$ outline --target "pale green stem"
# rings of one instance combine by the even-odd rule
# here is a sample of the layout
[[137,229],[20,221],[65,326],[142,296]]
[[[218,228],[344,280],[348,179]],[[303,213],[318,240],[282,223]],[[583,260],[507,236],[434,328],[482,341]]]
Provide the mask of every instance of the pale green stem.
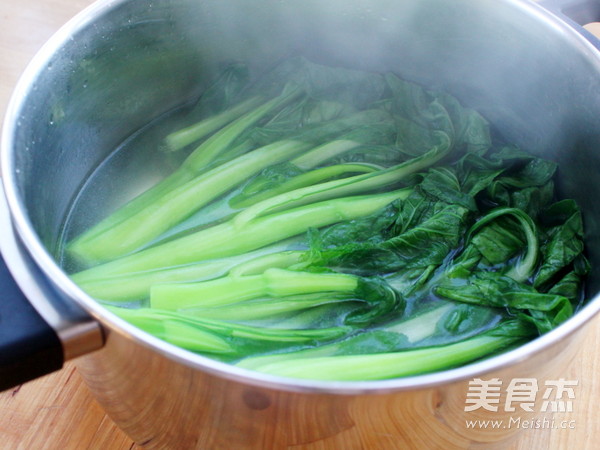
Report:
[[260,97],[252,97],[230,108],[177,131],[173,132],[166,136],[165,141],[168,150],[173,151],[177,151],[205,137],[223,127],[233,120],[253,109],[259,106],[262,101]]
[[172,266],[245,253],[305,232],[311,227],[319,228],[339,222],[366,216],[371,214],[397,199],[405,199],[410,194],[411,188],[386,193],[363,196],[349,197],[312,204],[256,219],[239,229],[229,221],[121,258],[83,271],[78,275],[89,280],[108,276]]
[[357,355],[346,355],[326,357],[308,358],[281,361],[254,367],[257,371],[268,374],[296,378],[335,381],[360,381],[377,380],[416,375],[452,368],[486,356],[520,340],[519,337],[481,335],[456,343],[434,347],[388,353]]
[[261,148],[215,168],[171,191],[147,207],[92,239],[81,242],[70,248],[70,252],[75,252],[86,260],[100,262],[114,259],[132,252],[144,246],[204,206],[269,165],[278,163],[308,148],[310,144],[294,141],[281,141]]
[[338,197],[367,193],[372,190],[395,184],[399,182],[408,175],[414,173],[430,166],[441,159],[446,154],[449,147],[449,141],[446,137],[444,142],[437,148],[431,150],[425,154],[393,167],[372,173],[362,174],[309,186],[284,193],[270,198],[253,205],[242,211],[233,218],[235,226],[240,227],[255,218],[267,213],[298,206],[317,201],[321,201]]
[[229,276],[217,279],[197,283],[163,284],[156,285],[151,288],[151,306],[158,309],[175,310],[186,308],[220,306],[240,302],[265,296],[274,297],[322,292],[352,292],[357,288],[358,278],[352,275],[337,273],[314,273],[293,271],[271,268],[259,275],[252,275],[237,277]]

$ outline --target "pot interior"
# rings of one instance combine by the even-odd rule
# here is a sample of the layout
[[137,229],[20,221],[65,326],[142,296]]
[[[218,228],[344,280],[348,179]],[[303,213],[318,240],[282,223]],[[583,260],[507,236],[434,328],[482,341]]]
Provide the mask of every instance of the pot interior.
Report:
[[[498,134],[526,150],[558,162],[560,196],[573,198],[583,207],[591,271],[586,294],[590,300],[600,288],[600,209],[599,154],[600,62],[596,51],[533,5],[510,1],[426,0],[402,1],[277,1],[162,0],[150,2],[138,1],[100,2],[53,39],[35,61],[22,85],[14,119],[13,138],[5,179],[15,184],[24,214],[46,248],[59,262],[63,235],[92,222],[157,179],[175,163],[135,136],[162,116],[177,121],[177,111],[198,96],[224,65],[237,60],[248,64],[252,73],[259,74],[289,56],[301,56],[326,65],[382,72],[391,71],[408,80],[450,93],[488,119]],[[77,201],[90,212],[74,224],[68,220]],[[161,125],[144,134],[148,139],[161,133]]]

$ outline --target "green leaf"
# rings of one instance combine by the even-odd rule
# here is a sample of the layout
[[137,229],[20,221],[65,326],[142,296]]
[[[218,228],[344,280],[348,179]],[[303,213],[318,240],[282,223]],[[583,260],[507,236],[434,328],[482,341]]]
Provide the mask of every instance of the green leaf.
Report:
[[471,194],[462,190],[459,180],[453,170],[444,167],[430,169],[418,187],[429,196],[437,200],[450,204],[460,206],[471,211],[477,210],[475,200]]
[[507,308],[515,313],[519,312],[519,316],[526,320],[530,320],[538,329],[540,333],[544,333],[557,326],[573,314],[571,303],[568,299],[560,295],[540,293],[530,286],[496,272],[479,271],[464,279],[460,278],[447,279],[434,288],[434,293],[440,297],[455,301],[499,308]]
[[286,83],[292,82],[306,91],[311,98],[328,101],[333,101],[353,106],[357,109],[364,109],[382,98],[386,86],[382,75],[375,73],[316,64],[302,57],[295,57],[284,60],[267,73],[263,74],[257,82],[250,87],[250,93],[260,93],[279,92]]
[[250,79],[250,73],[247,65],[239,62],[227,66],[210,86],[201,94],[193,108],[189,113],[190,118],[197,120],[216,114],[232,106],[240,100],[240,93],[248,86]]
[[391,287],[384,279],[378,277],[376,278],[360,278],[355,293],[355,297],[361,301],[366,302],[366,306],[350,313],[345,319],[345,324],[350,325],[360,325],[367,326],[380,321],[390,314],[397,315],[402,315],[405,305],[404,299],[396,292]]
[[[504,224],[501,235],[498,226],[487,233],[479,236],[474,243],[485,258],[494,263],[501,262],[503,257],[507,257],[511,247],[518,245],[519,237],[514,234],[520,230],[525,238],[526,244],[522,259],[505,271],[507,276],[511,277],[518,281],[525,281],[532,275],[539,257],[539,245],[536,226],[532,219],[521,210],[514,208],[497,208],[490,211],[476,222],[469,230],[467,234],[467,241],[482,228],[495,221],[499,218],[503,219],[507,217],[517,220],[518,228]],[[494,237],[500,239],[497,241],[493,240]],[[512,234],[512,242],[509,240]]]
[[[464,107],[452,96],[442,93],[427,90],[417,85],[405,81],[392,74],[386,74],[385,78],[392,93],[392,103],[391,110],[397,116],[413,122],[419,127],[426,129],[433,129],[445,132],[450,137],[454,148],[465,152],[484,153],[491,145],[491,138],[489,132],[489,126],[486,120],[475,111]],[[417,130],[415,135],[423,137],[427,135],[422,130]],[[405,123],[402,128],[407,128]]]
[[[312,264],[339,267],[350,272],[363,274],[374,273],[390,273],[413,268],[423,269],[430,265],[439,266],[451,251],[458,248],[468,211],[460,206],[442,206],[439,210],[419,223],[412,225],[406,229],[398,227],[391,227],[401,231],[397,234],[390,231],[391,216],[394,207],[388,208],[380,218],[371,217],[363,221],[348,222],[327,229],[320,238],[313,236],[311,250]],[[374,234],[368,235],[370,224],[374,229]],[[411,217],[412,210],[406,213]],[[404,213],[400,210],[399,217]],[[349,235],[350,241],[345,237]]]
[[565,222],[548,229],[548,240],[542,247],[542,263],[534,279],[534,287],[541,289],[546,288],[553,278],[569,267],[583,251],[583,226],[581,214],[575,202],[571,200],[564,200],[549,207],[543,214],[545,223]]

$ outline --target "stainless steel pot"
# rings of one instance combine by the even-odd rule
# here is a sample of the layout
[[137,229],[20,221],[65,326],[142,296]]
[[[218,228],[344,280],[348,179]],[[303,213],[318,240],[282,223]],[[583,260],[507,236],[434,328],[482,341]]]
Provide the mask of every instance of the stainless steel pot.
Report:
[[[516,430],[466,429],[465,418],[499,418],[499,413],[463,411],[468,382],[475,377],[508,379],[518,377],[557,378],[576,350],[588,320],[600,310],[600,179],[600,122],[600,45],[577,26],[533,3],[514,0],[404,0],[348,0],[344,1],[242,0],[109,0],[97,2],[59,31],[38,54],[21,79],[6,115],[1,155],[3,189],[1,246],[3,257],[16,281],[4,280],[0,310],[0,386],[4,388],[59,368],[64,360],[87,354],[76,362],[90,389],[116,423],[141,445],[159,448],[281,448],[299,445],[308,448],[397,448],[427,443],[450,447],[509,438]],[[186,352],[145,334],[106,311],[68,278],[55,259],[67,211],[90,173],[124,139],[151,119],[197,95],[223,62],[242,59],[257,69],[299,53],[317,62],[378,71],[393,71],[406,78],[445,90],[485,115],[508,140],[560,163],[559,188],[564,196],[575,198],[584,210],[589,258],[594,266],[587,288],[588,304],[561,327],[513,351],[465,367],[423,376],[373,382],[321,382],[271,377],[237,368]],[[559,11],[600,15],[599,3],[566,5]],[[125,183],[129,177],[126,167],[114,176],[114,183]]]

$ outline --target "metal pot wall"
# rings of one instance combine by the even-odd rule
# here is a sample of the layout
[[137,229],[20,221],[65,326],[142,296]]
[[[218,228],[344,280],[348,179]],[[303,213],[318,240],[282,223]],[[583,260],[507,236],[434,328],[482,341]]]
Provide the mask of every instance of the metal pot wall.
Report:
[[[599,154],[600,130],[600,55],[598,42],[536,4],[512,0],[317,1],[172,0],[100,1],[74,19],[46,44],[22,77],[8,111],[2,141],[2,180],[7,202],[2,204],[2,255],[17,284],[5,276],[0,316],[4,322],[0,341],[0,387],[4,388],[59,368],[65,359],[81,356],[77,366],[93,393],[116,423],[141,445],[159,448],[282,448],[296,445],[346,447],[390,448],[431,443],[446,447],[508,439],[516,430],[465,429],[465,418],[499,418],[499,413],[463,411],[468,382],[474,378],[557,377],[576,351],[588,321],[600,308],[600,209]],[[379,71],[393,71],[405,78],[445,90],[485,115],[504,137],[530,151],[555,160],[560,164],[559,188],[562,194],[576,199],[583,207],[592,272],[587,288],[588,304],[574,317],[550,333],[508,353],[460,368],[423,376],[384,381],[341,383],[302,381],[267,376],[240,369],[181,350],[152,337],[119,320],[79,289],[55,261],[67,211],[89,174],[123,140],[150,120],[197,95],[225,61],[245,60],[255,68],[266,67],[287,56],[300,54],[321,63]],[[560,10],[594,14],[600,10],[596,2],[581,10],[578,2]],[[126,183],[130,176],[124,170],[114,175],[114,183]]]

